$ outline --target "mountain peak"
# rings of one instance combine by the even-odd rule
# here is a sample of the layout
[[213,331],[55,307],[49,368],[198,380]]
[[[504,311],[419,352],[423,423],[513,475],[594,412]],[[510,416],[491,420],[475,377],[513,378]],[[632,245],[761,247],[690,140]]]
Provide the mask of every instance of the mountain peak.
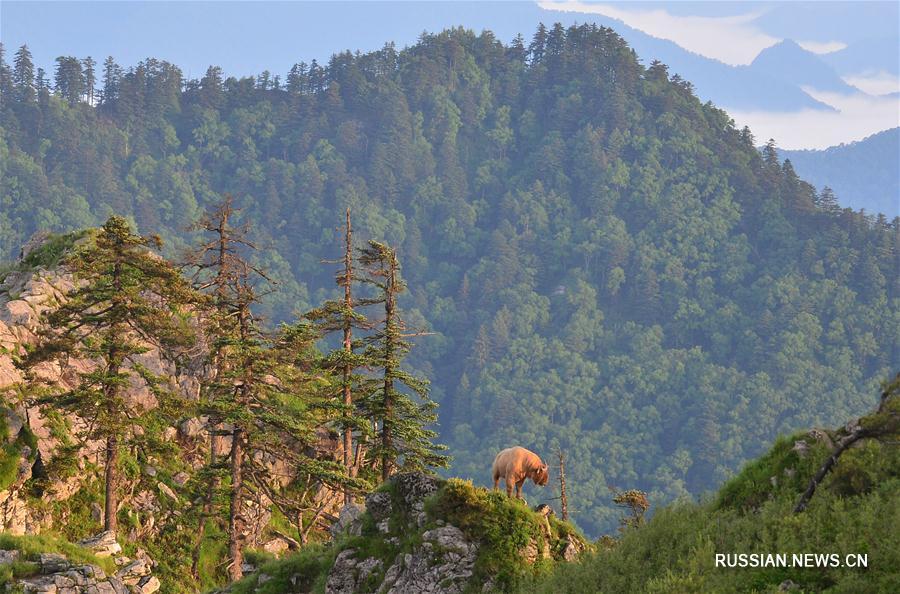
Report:
[[752,62],[750,67],[776,59],[781,60],[786,58],[808,60],[818,62],[820,61],[817,55],[805,49],[792,39],[783,39],[777,43],[762,50]]
[[805,49],[792,39],[785,39],[761,51],[749,66],[750,69],[783,81],[788,81],[801,86],[807,86],[824,91],[830,91],[848,94],[859,92],[856,88],[849,85],[836,73],[834,69],[816,54]]

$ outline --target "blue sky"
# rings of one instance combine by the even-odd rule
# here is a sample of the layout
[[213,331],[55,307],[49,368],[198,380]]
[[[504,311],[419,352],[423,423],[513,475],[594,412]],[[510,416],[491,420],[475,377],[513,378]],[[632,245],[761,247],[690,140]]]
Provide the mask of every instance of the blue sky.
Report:
[[803,89],[818,103],[833,106],[831,113],[807,110],[728,104],[727,93],[720,96],[713,81],[696,80],[703,99],[710,99],[729,110],[739,123],[749,123],[760,136],[777,136],[787,148],[822,147],[856,139],[897,124],[898,101],[876,96],[900,90],[897,37],[900,26],[900,2],[586,2],[574,0],[491,2],[394,2],[372,1],[342,2],[49,2],[0,0],[0,37],[9,52],[27,42],[37,64],[52,72],[53,60],[59,55],[92,56],[100,63],[109,54],[126,67],[150,56],[176,63],[189,78],[200,77],[210,64],[221,65],[229,75],[254,75],[266,70],[283,76],[295,61],[327,60],[331,54],[345,49],[366,51],[378,49],[389,39],[401,47],[414,43],[421,33],[460,25],[477,30],[489,29],[507,43],[520,31],[528,39],[539,22],[600,22],[618,29],[646,61],[656,57],[677,65],[697,55],[710,59],[707,70],[713,79],[716,64],[725,63],[737,74],[763,49],[789,37],[814,54],[828,58],[827,51],[846,50],[842,76],[863,91],[858,97],[834,97]]

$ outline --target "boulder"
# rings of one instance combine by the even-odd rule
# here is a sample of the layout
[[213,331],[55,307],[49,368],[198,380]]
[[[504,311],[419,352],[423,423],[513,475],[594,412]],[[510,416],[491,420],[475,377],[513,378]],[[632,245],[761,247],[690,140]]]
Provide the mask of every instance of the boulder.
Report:
[[351,502],[345,505],[340,511],[337,522],[331,526],[330,530],[333,537],[346,533],[352,536],[360,536],[362,527],[361,516],[367,510],[366,506]]
[[151,573],[151,568],[145,561],[139,559],[131,562],[115,573],[115,577],[125,584],[129,586],[137,585],[140,580]]
[[42,575],[47,575],[64,571],[68,569],[70,565],[66,557],[60,554],[52,553],[41,553],[39,556],[39,561],[40,571]]
[[199,437],[204,430],[204,426],[201,420],[195,416],[182,421],[179,427],[179,432],[182,438],[195,439]]
[[106,531],[92,537],[83,540],[78,543],[92,551],[98,557],[108,557],[116,555],[123,550],[116,539],[115,531]]
[[390,517],[393,509],[392,498],[391,494],[387,492],[375,492],[366,497],[365,507],[376,523]]
[[382,561],[372,558],[356,559],[357,550],[353,549],[346,549],[338,555],[329,573],[326,583],[325,594],[354,594],[361,591],[363,585],[372,573],[381,569]]
[[438,491],[440,487],[440,478],[419,472],[411,472],[396,475],[391,480],[403,502],[411,508],[415,508],[424,503],[424,499]]
[[139,594],[152,594],[158,591],[161,586],[159,579],[154,576],[146,576],[140,579],[133,591]]
[[423,544],[409,553],[399,555],[385,573],[385,578],[377,592],[391,594],[420,594],[431,593],[454,594],[464,592],[473,573],[478,547],[473,543],[468,542],[461,530],[449,524],[435,529],[427,531],[423,534]]

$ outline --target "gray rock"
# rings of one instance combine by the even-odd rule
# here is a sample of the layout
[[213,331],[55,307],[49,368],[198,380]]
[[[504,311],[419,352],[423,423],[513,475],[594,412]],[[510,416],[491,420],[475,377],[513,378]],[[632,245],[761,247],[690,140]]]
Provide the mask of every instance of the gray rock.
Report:
[[0,565],[9,564],[14,562],[19,559],[20,553],[18,550],[0,550]]
[[41,553],[39,557],[39,562],[41,574],[46,575],[62,572],[68,569],[71,566],[66,557],[60,554],[52,553]]
[[344,506],[340,512],[336,523],[332,525],[330,531],[333,537],[346,533],[352,536],[357,536],[361,534],[362,525],[361,516],[366,510],[365,506],[350,502]]
[[585,549],[584,544],[580,541],[567,536],[565,540],[565,546],[562,553],[562,558],[568,562],[574,561]]
[[376,492],[366,496],[366,509],[376,522],[383,520],[391,515],[393,509],[391,493],[386,492]]
[[779,586],[778,591],[790,591],[798,589],[800,587],[796,583],[789,579],[782,582]]
[[414,508],[423,503],[425,498],[434,493],[440,488],[440,479],[420,472],[414,472],[410,473],[405,473],[394,476],[390,481],[395,485],[400,496],[407,506]]
[[161,586],[159,579],[154,576],[146,576],[141,578],[134,590],[139,594],[152,594],[158,591]]
[[104,531],[95,536],[80,541],[81,545],[91,550],[97,557],[106,557],[116,555],[123,550],[117,541],[114,531]]
[[462,531],[450,524],[423,533],[423,543],[411,553],[399,555],[385,573],[385,578],[378,592],[390,594],[414,594],[437,593],[455,594],[463,591],[471,578],[478,549],[476,545],[467,541]]
[[132,586],[137,585],[140,580],[151,573],[151,568],[144,560],[138,559],[133,561],[115,573],[115,577],[127,585]]
[[202,421],[196,416],[183,420],[179,426],[179,432],[182,437],[193,439],[200,436],[204,428]]
[[361,591],[363,585],[372,573],[381,569],[382,561],[373,558],[355,559],[356,549],[347,549],[339,554],[329,573],[326,583],[326,594],[354,594]]

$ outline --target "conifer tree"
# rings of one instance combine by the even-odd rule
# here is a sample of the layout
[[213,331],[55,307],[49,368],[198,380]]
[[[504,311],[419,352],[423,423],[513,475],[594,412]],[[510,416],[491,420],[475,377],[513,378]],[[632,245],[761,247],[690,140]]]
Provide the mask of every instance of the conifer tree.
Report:
[[[317,367],[311,347],[317,335],[309,325],[284,326],[273,338],[263,327],[253,311],[260,301],[258,286],[270,282],[266,274],[251,263],[245,253],[256,248],[246,237],[246,228],[233,225],[231,219],[235,211],[229,197],[197,225],[212,235],[212,239],[198,250],[194,266],[209,278],[200,288],[211,292],[211,307],[204,324],[209,345],[212,371],[203,388],[202,412],[209,415],[214,434],[221,434],[227,426],[230,448],[225,457],[228,507],[228,575],[234,581],[242,576],[245,523],[244,501],[252,494],[264,494],[287,515],[300,518],[308,510],[308,501],[301,496],[306,485],[323,485],[336,491],[360,488],[360,484],[348,479],[341,464],[310,454],[317,439],[316,430],[335,419],[324,393],[331,383],[327,377],[311,372]],[[274,480],[264,462],[273,458],[287,463],[297,479],[290,485]],[[205,517],[214,512],[216,500],[211,492],[207,497]],[[214,491],[219,463],[213,455],[211,462]]]
[[234,333],[234,321],[228,306],[233,303],[237,277],[249,266],[240,255],[241,249],[254,247],[246,238],[246,227],[235,226],[232,222],[235,211],[232,198],[227,196],[194,225],[193,229],[211,235],[210,239],[199,246],[188,258],[188,268],[193,270],[193,278],[195,289],[209,296],[208,307],[203,313],[204,333],[208,342],[208,380],[201,383],[201,410],[209,414],[209,457],[207,466],[200,477],[204,492],[204,505],[200,515],[198,533],[192,561],[192,574],[197,577],[200,551],[205,534],[207,521],[214,516],[215,501],[223,476],[219,456],[224,444],[225,431],[220,421],[210,409],[210,402],[214,395],[210,393],[225,372],[225,350],[229,336]]
[[85,94],[87,101],[90,105],[94,105],[94,99],[96,80],[96,75],[95,70],[96,62],[90,55],[82,61],[85,85]]
[[[346,212],[343,266],[336,276],[336,282],[343,290],[343,299],[326,301],[323,305],[306,314],[307,318],[315,322],[323,333],[341,332],[342,338],[341,346],[330,353],[323,361],[327,368],[340,374],[340,393],[338,397],[343,407],[341,419],[343,464],[348,477],[357,477],[362,459],[362,444],[357,442],[355,454],[353,444],[353,433],[366,430],[366,421],[355,414],[354,401],[354,390],[366,385],[356,371],[365,364],[366,358],[355,352],[360,342],[354,342],[353,335],[354,329],[368,329],[366,317],[356,311],[356,303],[353,297],[353,285],[355,281],[351,219],[349,207]],[[348,490],[344,493],[344,504],[352,502],[352,492]]]
[[84,92],[85,84],[81,61],[74,57],[69,56],[65,57],[61,56],[56,59],[57,66],[55,73],[55,88],[57,93],[72,105],[76,104],[81,98]]
[[18,99],[23,102],[30,103],[34,101],[36,97],[34,67],[31,53],[26,45],[22,45],[14,56],[13,83],[15,85]]
[[2,43],[0,43],[0,100],[7,101],[11,99],[14,88],[12,82],[13,75],[12,70],[6,62],[5,59],[5,49]]
[[[105,441],[104,479],[105,499],[103,522],[105,531],[117,529],[120,448],[136,438],[129,427],[149,424],[158,415],[174,416],[183,401],[167,384],[166,380],[143,365],[138,357],[154,348],[163,356],[173,359],[183,354],[196,338],[184,312],[187,306],[197,302],[196,295],[174,266],[150,250],[161,246],[158,239],[138,236],[123,218],[113,215],[97,233],[75,249],[64,262],[72,271],[77,284],[66,296],[65,301],[46,315],[47,326],[39,334],[40,343],[21,362],[35,388],[40,383],[34,376],[34,365],[44,361],[55,361],[64,366],[70,358],[92,361],[92,369],[78,374],[78,382],[72,390],[47,396],[56,407],[79,416],[87,422],[82,438]],[[156,398],[157,406],[150,411],[128,402],[126,388],[134,382],[142,383]]]
[[[366,411],[378,426],[375,444],[370,453],[380,466],[382,481],[387,481],[396,469],[413,470],[447,466],[449,458],[441,453],[446,447],[432,442],[438,434],[427,427],[436,422],[436,404],[428,398],[428,381],[401,369],[401,363],[411,348],[396,300],[406,287],[400,276],[400,265],[394,249],[378,241],[369,241],[368,246],[360,251],[360,263],[368,269],[365,281],[376,289],[376,297],[361,301],[366,304],[383,304],[384,317],[379,326],[368,338],[367,355],[380,372],[380,384],[367,399]],[[417,399],[402,391],[400,386],[405,386]]]
[[120,80],[122,75],[121,67],[116,63],[112,56],[108,56],[104,62],[103,67],[103,86],[101,99],[102,103],[107,104],[115,100],[118,96]]

